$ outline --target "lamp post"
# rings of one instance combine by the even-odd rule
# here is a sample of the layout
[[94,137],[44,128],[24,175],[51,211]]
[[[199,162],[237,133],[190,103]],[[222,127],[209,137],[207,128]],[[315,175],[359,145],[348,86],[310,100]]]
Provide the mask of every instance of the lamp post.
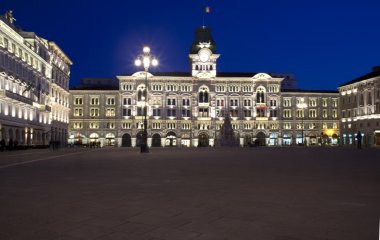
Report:
[[148,137],[147,128],[147,101],[148,79],[148,72],[150,65],[154,66],[158,66],[158,61],[155,57],[150,54],[150,48],[146,45],[143,49],[143,54],[140,55],[136,58],[135,63],[136,66],[140,66],[143,65],[145,73],[145,81],[144,102],[144,111],[143,109],[144,114],[143,127],[142,140],[140,146],[140,152],[143,153],[149,153],[149,148],[147,142],[147,135]]
[[307,107],[307,105],[304,100],[304,98],[301,98],[299,103],[297,104],[297,108],[303,109],[302,110],[302,114],[301,127],[302,127],[301,132],[302,142],[302,146],[304,143],[304,118],[305,114],[304,111]]

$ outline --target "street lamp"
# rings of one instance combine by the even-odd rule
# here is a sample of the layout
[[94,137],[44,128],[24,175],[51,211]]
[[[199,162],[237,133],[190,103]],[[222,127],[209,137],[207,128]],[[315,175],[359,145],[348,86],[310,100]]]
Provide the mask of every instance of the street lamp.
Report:
[[301,129],[302,142],[302,146],[304,143],[304,118],[305,114],[304,111],[307,107],[307,105],[304,100],[304,98],[301,98],[299,103],[297,104],[297,108],[303,109],[302,110],[302,119],[301,124],[302,130]]
[[146,45],[143,49],[143,54],[140,55],[136,58],[135,63],[136,66],[140,66],[143,65],[145,73],[145,81],[144,102],[144,116],[143,127],[142,140],[140,146],[140,152],[143,153],[149,153],[149,150],[147,142],[147,135],[148,137],[147,130],[147,100],[148,80],[148,72],[150,65],[154,66],[158,66],[158,61],[155,57],[150,54],[150,48]]

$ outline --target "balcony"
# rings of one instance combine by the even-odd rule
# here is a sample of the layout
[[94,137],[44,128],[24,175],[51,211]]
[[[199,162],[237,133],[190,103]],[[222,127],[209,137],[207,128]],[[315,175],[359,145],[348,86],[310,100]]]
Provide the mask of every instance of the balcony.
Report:
[[22,102],[29,105],[33,105],[33,101],[30,99],[20,95],[4,89],[3,89],[1,90],[0,91],[0,96],[3,98],[10,98],[12,100]]

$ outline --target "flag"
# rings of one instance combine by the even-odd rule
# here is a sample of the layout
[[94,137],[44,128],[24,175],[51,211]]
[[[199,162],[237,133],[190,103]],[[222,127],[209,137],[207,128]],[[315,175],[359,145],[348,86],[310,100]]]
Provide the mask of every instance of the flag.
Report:
[[29,83],[26,87],[23,92],[24,93],[27,91],[31,91],[33,87],[33,84],[31,83]]
[[211,12],[211,8],[209,6],[205,6],[204,9],[205,14],[206,13],[210,13]]

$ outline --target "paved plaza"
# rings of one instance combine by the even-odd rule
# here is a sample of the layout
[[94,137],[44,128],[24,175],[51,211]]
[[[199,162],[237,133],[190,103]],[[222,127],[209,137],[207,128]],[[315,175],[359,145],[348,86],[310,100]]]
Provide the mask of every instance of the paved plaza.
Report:
[[360,150],[353,148],[321,148],[291,147],[287,148],[276,148],[222,149],[218,148],[184,149],[176,148],[154,149],[148,154],[140,154],[138,149],[114,148],[93,149],[33,150],[0,153],[0,240],[12,239],[39,240],[51,239],[62,240],[149,240],[238,240],[242,239],[253,240],[356,240],[377,239],[379,235],[380,197],[380,149],[368,148]]

